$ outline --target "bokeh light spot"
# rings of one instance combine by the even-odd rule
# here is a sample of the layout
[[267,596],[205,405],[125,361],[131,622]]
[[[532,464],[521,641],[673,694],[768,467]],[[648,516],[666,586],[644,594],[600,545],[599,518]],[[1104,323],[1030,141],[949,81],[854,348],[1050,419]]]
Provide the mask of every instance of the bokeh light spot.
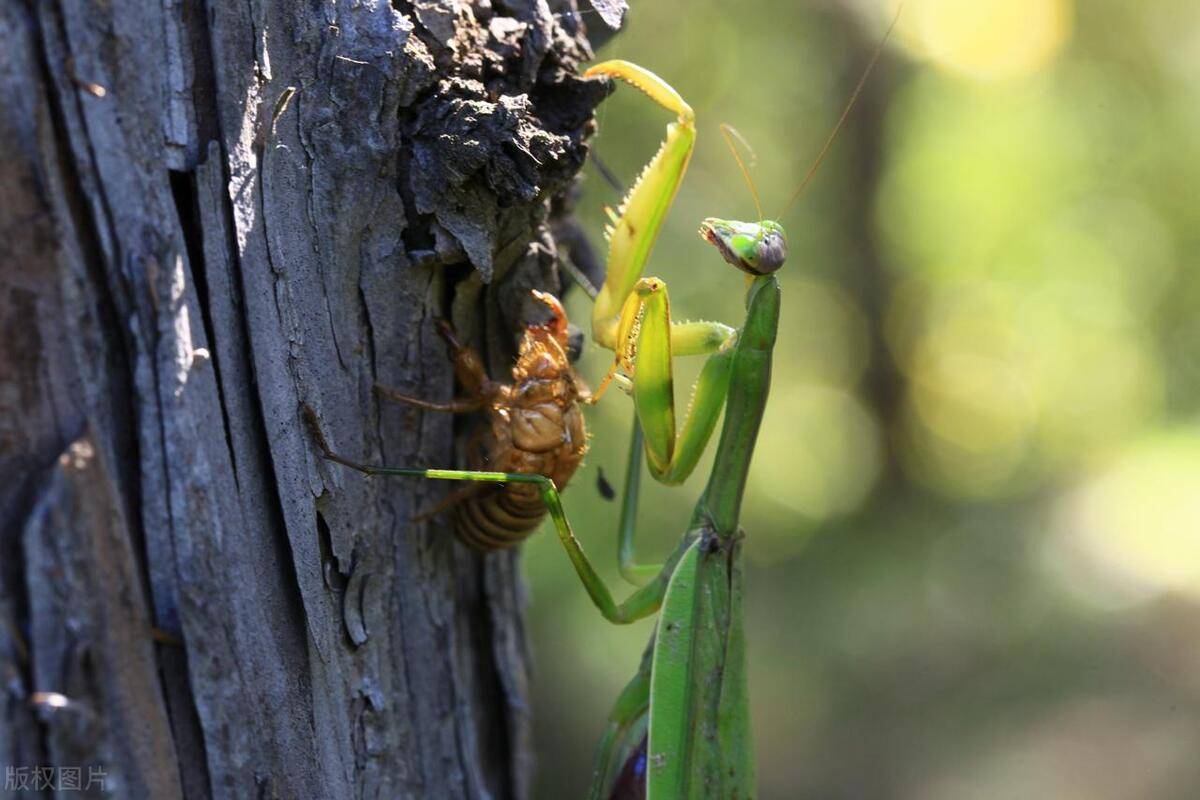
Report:
[[1071,2],[1066,0],[918,0],[912,4],[909,28],[917,46],[939,66],[978,79],[1000,79],[1025,75],[1040,69],[1053,58],[1071,32]]
[[800,384],[782,392],[782,399],[769,407],[763,426],[770,431],[770,448],[760,448],[752,468],[750,484],[754,493],[762,493],[788,509],[810,520],[823,520],[856,510],[863,502],[878,477],[881,456],[880,433],[876,420],[855,396],[841,389],[813,384]]
[[1071,589],[1103,607],[1144,600],[1173,589],[1200,600],[1200,468],[1200,432],[1192,429],[1155,437],[1136,446],[1064,498],[1054,511],[1056,535],[1050,541],[1052,559],[1061,578]]
[[867,322],[861,307],[847,292],[832,281],[818,278],[790,276],[784,285],[788,306],[780,324],[779,338],[787,343],[790,358],[780,363],[780,380],[854,387],[861,378],[869,361],[869,347]]

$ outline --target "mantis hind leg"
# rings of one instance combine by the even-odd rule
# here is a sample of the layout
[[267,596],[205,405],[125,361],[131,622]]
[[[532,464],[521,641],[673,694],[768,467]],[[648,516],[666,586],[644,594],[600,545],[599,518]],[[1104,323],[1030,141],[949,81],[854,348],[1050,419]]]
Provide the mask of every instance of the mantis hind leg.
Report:
[[420,477],[433,479],[482,482],[495,484],[516,483],[535,484],[554,524],[558,537],[591,599],[606,619],[617,624],[627,624],[653,614],[660,606],[670,578],[670,566],[619,604],[595,569],[573,532],[558,491],[552,480],[540,474],[512,473],[466,470],[427,469],[365,464],[339,455],[330,447],[319,424],[315,410],[305,404],[302,409],[305,420],[324,457],[367,475]]

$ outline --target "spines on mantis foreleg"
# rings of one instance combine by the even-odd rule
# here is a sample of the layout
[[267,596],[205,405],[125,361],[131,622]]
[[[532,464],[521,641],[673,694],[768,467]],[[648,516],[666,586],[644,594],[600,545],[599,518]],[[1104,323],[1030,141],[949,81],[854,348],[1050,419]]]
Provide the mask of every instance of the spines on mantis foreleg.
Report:
[[673,124],[668,127],[667,138],[633,184],[617,211],[618,219],[606,228],[609,247],[606,280],[597,297],[593,313],[593,336],[599,344],[609,349],[616,349],[616,319],[624,302],[642,275],[687,166],[695,139],[695,130]]
[[693,112],[676,91],[660,78],[647,70],[625,61],[609,61],[594,66],[585,73],[585,77],[611,77],[618,78],[640,89],[656,102],[677,114],[677,120],[668,125],[666,138],[625,196],[608,230],[609,250],[606,281],[596,299],[593,317],[593,338],[604,347],[616,350],[616,320],[624,302],[642,273],[689,162],[696,135]]

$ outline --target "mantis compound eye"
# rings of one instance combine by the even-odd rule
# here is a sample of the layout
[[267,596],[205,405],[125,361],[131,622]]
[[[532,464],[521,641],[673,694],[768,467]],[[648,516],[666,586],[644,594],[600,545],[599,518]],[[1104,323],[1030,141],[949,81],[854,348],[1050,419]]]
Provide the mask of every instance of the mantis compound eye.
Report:
[[756,223],[751,223],[708,218],[700,226],[700,236],[716,247],[728,263],[751,275],[768,275],[778,270],[787,259],[787,245],[785,233],[781,225],[769,220]]

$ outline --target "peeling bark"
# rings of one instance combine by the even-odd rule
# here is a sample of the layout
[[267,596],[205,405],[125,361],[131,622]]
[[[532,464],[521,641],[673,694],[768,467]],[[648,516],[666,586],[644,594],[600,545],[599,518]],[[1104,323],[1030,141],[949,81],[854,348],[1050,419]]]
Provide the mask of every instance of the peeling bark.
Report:
[[[580,168],[602,86],[577,78],[577,63],[591,55],[578,17],[536,0],[350,0],[311,5],[59,0],[0,4],[0,745],[3,765],[103,766],[109,795],[132,797],[527,797],[532,770],[523,594],[514,553],[478,556],[456,544],[446,521],[410,522],[448,488],[415,481],[368,481],[317,459],[300,417],[301,403],[314,407],[335,447],[362,460],[435,465],[456,464],[452,419],[378,403],[376,381],[436,400],[451,396],[452,369],[432,322],[447,315],[503,375],[535,287],[559,290],[555,233],[571,227],[552,214]],[[67,704],[38,700],[56,692]]]

